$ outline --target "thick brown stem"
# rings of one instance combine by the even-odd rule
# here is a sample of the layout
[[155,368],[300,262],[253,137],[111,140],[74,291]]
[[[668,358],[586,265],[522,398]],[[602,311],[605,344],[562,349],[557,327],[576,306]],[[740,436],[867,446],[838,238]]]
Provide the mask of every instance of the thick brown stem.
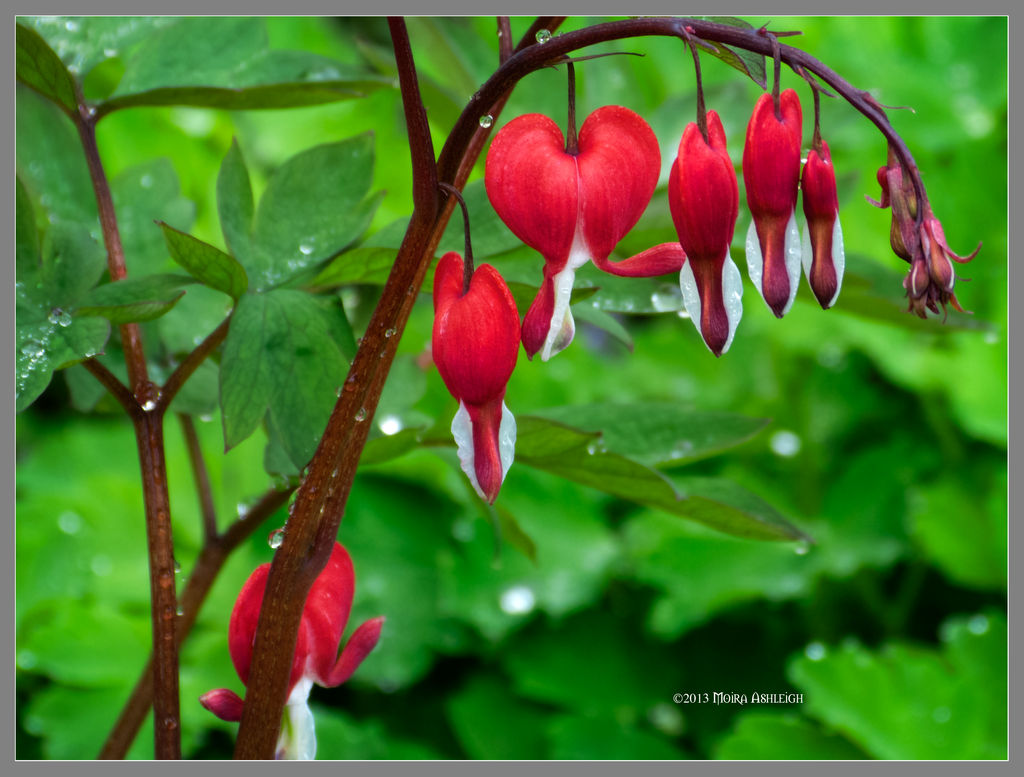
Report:
[[143,484],[148,549],[150,562],[151,612],[154,663],[153,686],[154,693],[155,753],[157,759],[180,759],[180,727],[177,642],[175,637],[176,621],[175,566],[165,461],[162,416],[155,413],[144,413],[135,426]]
[[[292,493],[291,489],[280,491],[273,489],[268,492],[239,520],[234,523],[221,535],[205,542],[181,596],[180,603],[182,614],[178,619],[176,631],[176,643],[180,647],[190,632],[212,585],[232,551],[269,517],[286,503]],[[120,759],[125,757],[153,702],[153,660],[151,656],[121,714],[98,755],[99,759]]]

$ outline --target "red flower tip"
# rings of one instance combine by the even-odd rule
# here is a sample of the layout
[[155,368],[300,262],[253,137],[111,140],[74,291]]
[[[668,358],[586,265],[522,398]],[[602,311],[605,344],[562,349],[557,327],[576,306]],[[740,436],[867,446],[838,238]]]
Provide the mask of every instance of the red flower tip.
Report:
[[823,139],[821,153],[813,149],[809,152],[801,178],[801,187],[804,213],[807,221],[801,256],[806,276],[814,294],[823,309],[827,309],[835,303],[839,293],[845,266],[845,256],[840,222],[838,216],[838,202],[835,175],[827,143]]
[[717,113],[712,110],[707,113],[708,141],[704,139],[696,123],[690,123],[684,131],[669,179],[669,204],[681,247],[688,260],[680,269],[680,284],[686,309],[709,349],[718,357],[728,349],[742,314],[742,282],[729,250],[738,213],[738,186],[735,171],[727,150],[724,129]]
[[802,113],[798,97],[794,89],[786,89],[780,96],[780,118],[776,115],[773,95],[765,93],[758,99],[747,129],[743,158],[743,171],[748,207],[754,217],[746,239],[747,264],[751,280],[775,315],[780,318],[789,310],[795,297],[800,271],[801,242],[794,215],[800,177],[800,159],[802,139]]
[[239,722],[242,716],[243,706],[243,700],[235,693],[228,689],[214,689],[200,696],[199,700],[202,706],[223,720],[231,722]]
[[545,361],[568,345],[574,336],[574,324],[569,306],[575,271],[589,259],[603,263],[620,240],[638,221],[655,190],[660,170],[660,152],[654,132],[639,115],[622,106],[606,106],[593,111],[580,129],[577,154],[567,153],[561,131],[551,119],[539,114],[528,114],[512,120],[495,136],[486,160],[485,183],[490,201],[501,219],[519,239],[542,254],[545,261],[543,285],[523,322],[523,343],[529,357],[539,352]]
[[463,294],[463,260],[458,254],[451,252],[441,258],[435,273],[434,290],[435,317],[432,340],[433,359],[449,391],[461,403],[451,428],[457,444],[461,465],[477,492],[490,503],[494,501],[513,458],[515,437],[515,420],[504,403],[506,387],[516,363],[520,339],[519,317],[512,295],[500,274],[490,265],[482,265],[474,271],[468,292]]

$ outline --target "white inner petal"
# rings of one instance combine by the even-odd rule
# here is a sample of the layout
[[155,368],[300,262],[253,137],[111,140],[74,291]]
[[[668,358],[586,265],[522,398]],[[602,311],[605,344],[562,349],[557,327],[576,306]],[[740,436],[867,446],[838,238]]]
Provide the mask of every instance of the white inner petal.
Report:
[[731,255],[728,251],[723,268],[723,276],[722,280],[724,304],[729,324],[729,335],[721,353],[727,352],[731,344],[739,322],[742,316],[742,298],[743,288],[741,274]]
[[[741,273],[728,251],[723,267],[722,285],[724,305],[729,326],[729,333],[722,351],[723,355],[729,349],[742,314],[742,297],[743,289]],[[690,261],[686,260],[680,272],[680,287],[686,312],[703,338],[701,318],[701,302]]]
[[513,415],[509,410],[507,406],[503,401],[502,406],[502,415],[499,428],[499,451],[502,470],[502,483],[514,460],[514,453],[517,434],[517,426]]
[[839,218],[837,213],[834,225],[832,243],[832,256],[836,277],[836,291],[829,303],[830,308],[838,298],[841,286],[845,268],[845,253],[842,232]]
[[[785,251],[785,263],[789,284],[789,298],[783,310],[783,315],[789,311],[795,298],[799,282],[801,263],[801,240],[795,217],[795,212],[792,212],[787,225],[784,247]],[[752,220],[747,231],[745,246],[748,276],[763,299],[763,259],[755,224]]]
[[752,283],[763,298],[762,281],[763,260],[755,223],[751,220],[746,236],[745,247],[746,259],[748,270],[748,275]]
[[794,211],[790,216],[787,226],[785,241],[785,262],[789,283],[789,297],[786,305],[783,310],[783,315],[789,311],[793,304],[797,291],[801,273],[801,239]]
[[[475,453],[473,439],[472,421],[464,403],[460,401],[459,408],[451,424],[451,431],[456,444],[460,466],[467,476],[476,492],[482,498],[487,500],[479,484],[475,468]],[[517,426],[513,415],[503,401],[501,418],[499,426],[499,454],[502,471],[502,483],[513,462],[517,430]]]
[[312,678],[302,677],[293,689],[287,702],[280,735],[276,747],[277,758],[288,760],[314,760],[317,746],[314,719],[308,704],[308,698],[312,685]]
[[[834,222],[832,240],[832,259],[836,277],[836,290],[832,298],[828,302],[826,307],[832,307],[839,295],[845,267],[845,254],[841,228],[838,213]],[[802,242],[803,250],[801,260],[805,274],[809,282],[813,257],[813,250],[811,245],[809,225],[805,225],[805,229]]]
[[582,219],[578,218],[569,257],[565,268],[553,277],[555,299],[553,311],[548,331],[541,354],[542,361],[546,361],[569,345],[573,339],[575,328],[571,312],[569,308],[576,270],[587,262],[592,256],[582,234]]
[[482,498],[486,498],[480,487],[475,470],[475,461],[472,431],[472,423],[464,402],[460,401],[459,408],[451,423],[451,429],[457,448],[457,453],[461,467],[469,479],[474,489]]

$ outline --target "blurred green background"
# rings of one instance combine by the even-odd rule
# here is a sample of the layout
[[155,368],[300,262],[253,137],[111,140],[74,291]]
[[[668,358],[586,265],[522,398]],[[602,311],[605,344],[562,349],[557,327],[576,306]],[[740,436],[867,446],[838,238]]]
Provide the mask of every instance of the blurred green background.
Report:
[[[632,283],[584,268],[577,284],[604,287],[575,307],[580,325],[574,344],[547,364],[520,359],[506,398],[517,417],[570,405],[659,402],[703,413],[722,411],[769,420],[752,439],[719,455],[661,463],[668,476],[725,478],[755,493],[816,540],[813,546],[742,540],[520,464],[512,467],[492,516],[471,496],[450,448],[423,447],[360,470],[339,535],[354,559],[358,579],[352,625],[379,613],[389,617],[380,645],[345,687],[313,691],[321,758],[940,759],[1006,758],[1007,28],[1006,18],[814,18],[747,19],[804,34],[784,41],[807,51],[886,105],[911,107],[889,113],[916,158],[951,247],[962,254],[985,242],[977,260],[959,268],[958,298],[973,314],[923,322],[901,312],[904,265],[889,249],[889,213],[869,206],[886,152],[883,137],[845,102],[823,99],[822,128],[837,170],[848,275],[835,309],[822,312],[803,283],[791,313],[777,321],[747,283],[743,318],[730,352],[716,361],[685,319],[672,277]],[[17,757],[94,758],[149,654],[148,581],[137,457],[129,423],[77,366],[58,374],[17,426]],[[412,210],[409,160],[398,92],[389,85],[362,99],[288,110],[244,111],[140,107],[114,112],[98,126],[99,146],[110,177],[123,183],[159,175],[161,196],[135,207],[223,248],[215,197],[218,168],[236,137],[259,195],[273,170],[299,151],[373,130],[373,191],[386,191],[368,233],[378,246]],[[578,64],[578,116],[613,102],[641,112],[661,140],[664,176],[650,208],[616,252],[621,258],[674,237],[665,191],[678,139],[695,112],[691,55],[676,40],[645,38],[594,48],[644,53]],[[226,624],[234,598],[251,569],[272,557],[265,536],[285,521],[283,509],[234,554],[217,582],[181,655],[183,753],[190,758],[230,758],[235,727],[200,708],[197,695],[217,686],[243,690],[227,656]],[[408,25],[438,153],[455,117],[497,64],[495,20],[414,18]],[[197,374],[179,408],[198,417],[222,527],[267,489],[263,429],[226,454],[216,406],[217,372],[213,363]],[[18,87],[18,169],[39,209],[54,195],[91,203],[66,170],[83,165],[70,122]],[[424,294],[409,323],[375,424],[447,428],[455,408],[434,368],[425,368],[433,312]],[[307,51],[392,78],[386,22],[380,19],[267,19],[269,48]],[[34,24],[97,96],[109,94],[146,39],[142,33],[80,60],[74,33],[61,19]],[[168,419],[168,468],[181,585],[201,545],[198,507],[179,426]],[[746,122],[760,88],[736,71],[705,55],[702,59],[707,105],[719,112],[738,168]],[[484,212],[474,228],[475,244],[512,281],[538,285],[541,261]],[[145,327],[149,340],[204,336],[224,317],[224,300],[197,286],[167,316]],[[548,69],[523,79],[495,126],[534,110],[565,124],[564,70]],[[802,703],[675,703],[674,694],[802,693]],[[367,321],[380,286],[348,284],[340,295],[356,335]],[[813,115],[809,93],[787,69],[782,83],[801,92],[808,146]],[[732,252],[741,268],[748,216],[742,205]],[[130,756],[152,758],[152,723],[148,720]],[[614,294],[650,301],[624,313]],[[461,225],[453,222],[445,242],[461,243]],[[562,31],[600,21],[570,18]],[[516,40],[531,20],[512,19]]]

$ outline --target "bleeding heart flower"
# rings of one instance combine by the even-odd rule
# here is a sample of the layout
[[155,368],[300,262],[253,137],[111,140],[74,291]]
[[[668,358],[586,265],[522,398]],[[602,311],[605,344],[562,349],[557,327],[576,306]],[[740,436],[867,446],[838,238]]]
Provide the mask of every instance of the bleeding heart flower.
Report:
[[516,434],[515,420],[504,402],[506,387],[517,361],[520,338],[520,322],[515,302],[504,280],[494,267],[484,264],[474,270],[466,292],[462,257],[453,251],[442,257],[436,269],[433,288],[435,317],[432,340],[433,359],[449,391],[460,403],[451,427],[458,449],[460,463],[478,494],[490,503],[494,502],[513,459]]
[[[316,741],[312,714],[308,706],[308,695],[314,683],[326,687],[336,687],[347,680],[378,642],[384,618],[378,617],[363,623],[353,633],[339,656],[338,649],[350,613],[355,583],[354,573],[349,553],[336,542],[327,564],[312,585],[303,610],[289,681],[288,697],[282,729],[277,748],[277,758],[310,760],[315,757]],[[256,568],[239,593],[229,623],[229,649],[235,668],[244,685],[248,683],[256,629],[271,564],[265,563]],[[230,689],[214,689],[199,697],[201,704],[222,719],[237,722],[242,718],[243,700]]]
[[695,122],[685,128],[669,178],[669,204],[681,247],[688,258],[680,272],[680,283],[685,308],[710,350],[718,357],[729,349],[742,312],[742,280],[729,251],[738,213],[738,186],[735,171],[727,150],[724,129],[716,111],[707,111],[707,142]]
[[821,139],[821,150],[812,149],[808,155],[801,178],[803,208],[807,222],[803,244],[802,261],[806,276],[813,292],[824,310],[834,305],[839,294],[845,265],[845,258],[842,234],[838,213],[838,204],[835,174],[827,143]]
[[660,170],[660,152],[655,135],[646,122],[634,112],[621,106],[605,106],[594,111],[581,126],[577,153],[567,151],[561,130],[555,122],[541,114],[528,114],[512,120],[495,137],[486,160],[485,181],[490,202],[503,221],[519,239],[542,254],[545,260],[543,285],[523,321],[522,342],[529,358],[539,351],[544,362],[571,343],[576,329],[569,307],[575,271],[590,259],[600,266],[639,219],[655,190]]
[[753,217],[746,239],[746,251],[748,270],[751,280],[775,315],[781,318],[790,308],[796,295],[801,263],[801,241],[795,218],[795,209],[798,193],[802,136],[802,113],[797,93],[788,88],[779,95],[780,115],[776,115],[775,102],[771,94],[765,93],[758,99],[747,129],[743,158],[743,171],[748,207]]

